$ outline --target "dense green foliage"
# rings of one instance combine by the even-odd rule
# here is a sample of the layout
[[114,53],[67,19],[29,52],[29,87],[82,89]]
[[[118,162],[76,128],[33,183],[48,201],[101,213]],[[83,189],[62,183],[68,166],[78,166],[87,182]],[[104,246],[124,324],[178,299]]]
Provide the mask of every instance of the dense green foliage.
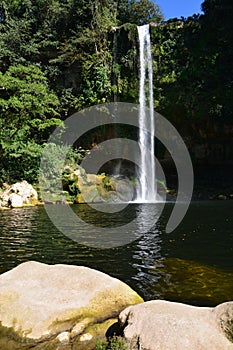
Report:
[[85,150],[81,148],[77,149],[74,149],[69,146],[56,144],[51,142],[44,145],[43,152],[41,159],[39,175],[39,182],[41,193],[45,195],[47,200],[54,202],[55,201],[70,200],[74,201],[76,196],[79,192],[77,186],[75,186],[75,182],[78,178],[77,172],[82,178],[86,178],[85,170],[78,165],[83,158],[86,154]]
[[[94,104],[115,101],[138,102],[138,41],[136,25],[153,22],[151,29],[152,47],[154,62],[154,96],[156,109],[174,122],[187,136],[195,134],[197,139],[201,142],[217,135],[227,142],[225,129],[232,138],[231,128],[225,126],[232,123],[233,43],[233,3],[229,0],[205,0],[202,6],[205,14],[164,22],[160,9],[153,1],[147,0],[26,0],[4,0],[0,6],[0,134],[0,154],[2,164],[0,178],[6,182],[25,178],[30,181],[36,181],[38,167],[41,151],[52,129],[73,112]],[[91,142],[85,139],[87,149],[93,141],[93,136]],[[122,134],[128,133],[126,128]]]
[[233,81],[233,37],[233,23],[231,19],[233,12],[233,3],[228,0],[208,0],[203,3],[203,15],[195,15],[185,20],[171,20],[164,26],[157,27],[153,29],[154,58],[157,65],[155,75],[155,97],[157,109],[174,123],[185,137],[187,143],[194,158],[203,159],[203,162],[216,164],[230,161],[233,155],[231,151],[232,147],[233,127],[233,101],[232,97]]
[[49,92],[47,84],[47,80],[45,76],[38,67],[30,65],[28,66],[19,65],[10,67],[4,74],[0,73],[0,84],[2,91],[0,98],[0,155],[3,162],[2,175],[6,180],[11,179],[16,179],[19,175],[34,180],[37,175],[36,170],[37,169],[42,148],[42,142],[46,140],[52,127],[60,124],[61,121],[56,110],[59,104],[59,100],[55,94]]

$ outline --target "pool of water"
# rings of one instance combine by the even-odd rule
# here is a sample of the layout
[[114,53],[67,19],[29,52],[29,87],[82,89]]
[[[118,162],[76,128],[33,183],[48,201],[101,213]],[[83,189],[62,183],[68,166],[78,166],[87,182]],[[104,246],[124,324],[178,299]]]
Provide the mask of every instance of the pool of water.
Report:
[[[195,305],[213,306],[221,302],[233,299],[233,201],[192,202],[183,222],[172,233],[166,233],[165,229],[173,204],[168,202],[164,208],[159,220],[152,225],[152,218],[158,210],[158,204],[129,204],[126,209],[118,213],[108,214],[92,209],[87,205],[81,204],[72,206],[73,212],[94,227],[115,228],[116,234],[127,236],[128,232],[124,231],[125,223],[139,218],[137,225],[140,226],[140,221],[148,222],[148,230],[144,233],[136,234],[134,239],[129,239],[128,243],[117,247],[104,248],[85,245],[71,239],[59,231],[51,222],[43,206],[25,208],[0,211],[0,274],[28,260],[33,260],[51,264],[61,264],[84,265],[102,271],[127,283],[134,289],[146,300],[159,298],[189,303]],[[77,234],[90,236],[90,225],[86,226],[80,221],[74,228]],[[91,235],[95,235],[95,231],[93,227]],[[97,235],[101,235],[97,229]]]

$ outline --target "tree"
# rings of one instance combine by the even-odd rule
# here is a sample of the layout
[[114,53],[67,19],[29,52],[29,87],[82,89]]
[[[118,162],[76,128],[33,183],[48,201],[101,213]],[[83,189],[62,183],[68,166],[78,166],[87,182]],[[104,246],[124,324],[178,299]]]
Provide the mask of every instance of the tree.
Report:
[[[4,74],[0,72],[0,155],[6,170],[7,167],[10,172],[14,171],[16,179],[21,170],[21,176],[25,178],[31,177],[29,180],[36,176],[36,163],[38,167],[39,158],[43,143],[46,141],[53,127],[58,126],[61,122],[57,111],[59,104],[57,96],[49,91],[46,78],[42,71],[36,66],[25,66],[19,65],[10,67]],[[25,173],[30,171],[30,175]]]
[[137,1],[131,1],[129,11],[130,11],[129,22],[132,23],[139,25],[147,24],[151,22],[160,22],[163,20],[163,16],[160,9],[159,5],[158,5],[153,2],[149,0],[139,0]]

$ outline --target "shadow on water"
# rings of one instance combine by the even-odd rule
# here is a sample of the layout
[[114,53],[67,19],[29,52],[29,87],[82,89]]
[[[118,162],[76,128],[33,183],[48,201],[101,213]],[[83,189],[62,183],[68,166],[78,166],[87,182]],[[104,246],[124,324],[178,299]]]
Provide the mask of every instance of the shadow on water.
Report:
[[[196,305],[215,305],[223,301],[232,300],[233,292],[233,221],[232,213],[233,206],[233,201],[221,202],[196,202],[192,203],[185,218],[176,230],[168,234],[165,231],[166,224],[172,209],[173,203],[167,203],[157,223],[151,224],[157,209],[155,204],[130,204],[124,213],[115,213],[111,215],[111,220],[103,213],[95,211],[87,205],[81,205],[71,206],[74,212],[85,220],[94,225],[97,221],[101,227],[118,226],[121,234],[125,223],[138,217],[138,238],[130,243],[118,247],[105,249],[89,247],[74,241],[62,234],[51,222],[42,206],[4,211],[0,211],[0,242],[1,246],[0,257],[0,272],[2,273],[25,261],[34,260],[50,264],[62,263],[64,264],[83,265],[100,270],[124,281],[137,291],[146,300],[159,298],[184,302]],[[84,225],[75,229],[83,233]],[[144,227],[148,227],[146,233],[142,234]]]

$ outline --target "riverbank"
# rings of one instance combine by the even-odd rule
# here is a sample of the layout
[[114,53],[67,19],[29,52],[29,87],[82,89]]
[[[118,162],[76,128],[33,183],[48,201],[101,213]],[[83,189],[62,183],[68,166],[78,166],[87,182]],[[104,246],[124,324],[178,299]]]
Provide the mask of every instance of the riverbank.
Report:
[[[79,167],[79,170],[75,170],[67,166],[62,179],[63,190],[60,194],[56,193],[55,189],[48,184],[40,189],[39,184],[34,187],[25,180],[11,185],[3,184],[0,190],[0,209],[18,208],[28,206],[40,205],[44,203],[57,204],[55,203],[63,204],[101,202],[107,202],[112,203],[132,201],[136,196],[138,184],[132,176],[129,180],[127,177],[117,177],[103,173],[99,175],[91,174],[87,174],[83,168]],[[206,200],[233,200],[233,181],[232,177],[233,169],[233,165],[198,165],[196,164],[194,168],[194,185],[192,199],[193,201]],[[166,184],[162,182],[158,179],[157,185],[159,194],[161,193],[163,198],[165,195],[167,201],[173,201],[177,198],[178,184],[178,180],[175,168],[171,161],[162,161],[161,163],[166,175]],[[43,199],[41,196],[42,191]]]

